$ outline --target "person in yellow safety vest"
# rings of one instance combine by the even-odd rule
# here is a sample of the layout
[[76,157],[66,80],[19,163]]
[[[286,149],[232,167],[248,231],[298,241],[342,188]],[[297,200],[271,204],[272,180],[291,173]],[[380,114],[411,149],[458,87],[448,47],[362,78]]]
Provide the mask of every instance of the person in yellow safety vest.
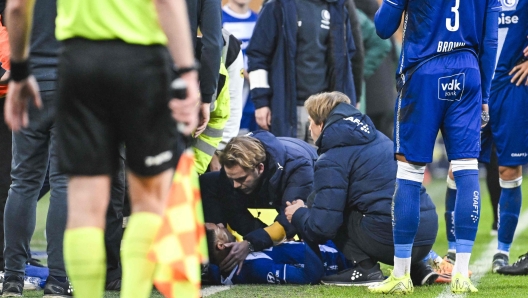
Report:
[[[238,134],[239,127],[242,110],[241,99],[242,94],[243,78],[240,71],[243,69],[243,60],[241,51],[240,42],[232,35],[223,28],[224,45],[221,62],[219,80],[217,90],[217,96],[212,99],[210,119],[204,132],[194,139],[192,145],[195,155],[195,163],[198,174],[203,174],[207,169],[217,149],[221,149],[230,139]],[[201,49],[200,40],[197,43],[197,50]],[[195,55],[199,57],[200,53]]]

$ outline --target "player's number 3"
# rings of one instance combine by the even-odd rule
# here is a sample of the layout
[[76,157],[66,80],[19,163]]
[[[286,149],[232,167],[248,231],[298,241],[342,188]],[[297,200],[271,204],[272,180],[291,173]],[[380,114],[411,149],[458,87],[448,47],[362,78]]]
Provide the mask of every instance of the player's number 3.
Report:
[[459,10],[458,12],[459,5],[460,0],[455,0],[455,6],[450,8],[452,9],[451,10],[454,14],[454,25],[452,25],[452,19],[450,18],[446,18],[446,28],[450,31],[457,31],[459,28]]

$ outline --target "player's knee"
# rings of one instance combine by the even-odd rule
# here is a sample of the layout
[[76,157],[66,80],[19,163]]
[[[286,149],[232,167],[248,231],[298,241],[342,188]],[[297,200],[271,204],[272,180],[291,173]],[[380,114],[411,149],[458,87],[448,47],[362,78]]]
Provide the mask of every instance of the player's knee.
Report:
[[417,182],[422,183],[423,181],[425,169],[426,165],[421,165],[411,164],[406,162],[398,161],[397,178],[399,179],[403,179]]
[[518,187],[522,185],[522,176],[509,180],[504,179],[500,178],[499,181],[499,183],[501,188],[514,188]]
[[520,178],[522,183],[522,166],[512,166],[514,167],[508,166],[499,166],[499,176],[501,180],[508,181],[513,181]]
[[465,160],[455,160],[451,161],[452,172],[454,173],[455,172],[465,170],[477,170],[478,172],[478,163],[477,159],[467,159]]

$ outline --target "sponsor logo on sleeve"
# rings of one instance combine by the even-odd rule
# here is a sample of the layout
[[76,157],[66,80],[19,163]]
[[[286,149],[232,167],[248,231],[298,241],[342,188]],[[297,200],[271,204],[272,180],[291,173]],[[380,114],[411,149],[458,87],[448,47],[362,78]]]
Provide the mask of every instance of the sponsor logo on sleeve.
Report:
[[439,78],[438,81],[438,99],[442,100],[453,101],[459,101],[461,98],[464,91],[465,81],[465,74],[463,73],[453,75]]

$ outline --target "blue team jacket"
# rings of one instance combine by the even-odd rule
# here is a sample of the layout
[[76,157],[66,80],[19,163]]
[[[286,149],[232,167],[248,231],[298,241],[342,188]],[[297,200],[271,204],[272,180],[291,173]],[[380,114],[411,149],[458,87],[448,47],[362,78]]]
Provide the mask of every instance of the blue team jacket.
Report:
[[324,245],[319,245],[323,261],[303,242],[287,242],[260,252],[250,253],[246,258],[242,267],[241,271],[237,276],[238,266],[225,276],[221,275],[217,266],[211,264],[209,268],[209,273],[215,283],[227,285],[238,284],[316,284],[324,275],[332,275],[351,266],[342,253],[337,250],[332,242],[328,242]]
[[261,182],[257,190],[250,194],[245,194],[235,189],[232,182],[227,177],[223,169],[219,172],[206,173],[200,177],[202,200],[208,200],[212,197],[221,201],[223,210],[226,214],[228,225],[247,240],[251,242],[256,251],[272,246],[273,242],[267,233],[262,228],[254,229],[259,226],[260,219],[241,215],[247,213],[247,208],[275,208],[279,214],[276,219],[285,229],[288,237],[292,237],[297,233],[294,227],[287,220],[284,214],[286,203],[299,199],[305,200],[312,191],[313,179],[313,168],[317,155],[315,149],[301,140],[285,137],[277,137],[266,131],[256,131],[249,135],[260,140],[264,147],[266,152],[265,168]]
[[[326,122],[321,135],[315,144],[319,147],[320,156],[315,165],[314,178],[314,187],[315,197],[312,208],[300,208],[295,212],[292,222],[298,231],[304,238],[321,243],[329,239],[333,239],[343,222],[343,217],[351,211],[358,211],[364,215],[361,225],[375,240],[388,245],[393,245],[391,217],[391,205],[395,184],[397,165],[394,159],[392,141],[376,130],[369,117],[364,115],[351,105],[342,103],[332,110]],[[438,222],[435,206],[422,186],[420,201],[421,205],[420,216],[420,226],[414,242],[418,246],[434,243],[438,227]]]
[[[263,70],[268,72],[269,88],[255,88],[251,90],[251,96],[256,109],[266,106],[270,107],[272,115],[272,121],[271,132],[277,136],[283,136],[296,137],[297,117],[296,111],[297,101],[295,61],[296,53],[297,27],[297,16],[295,0],[271,0],[263,6],[256,24],[248,47],[246,51],[248,58],[248,71]],[[331,73],[330,74],[330,90],[339,91],[347,95],[355,105],[356,100],[351,63],[351,59],[355,52],[355,47],[348,18],[348,14],[344,5],[344,0],[329,2],[330,21],[331,25],[329,39],[331,43],[328,48]]]

